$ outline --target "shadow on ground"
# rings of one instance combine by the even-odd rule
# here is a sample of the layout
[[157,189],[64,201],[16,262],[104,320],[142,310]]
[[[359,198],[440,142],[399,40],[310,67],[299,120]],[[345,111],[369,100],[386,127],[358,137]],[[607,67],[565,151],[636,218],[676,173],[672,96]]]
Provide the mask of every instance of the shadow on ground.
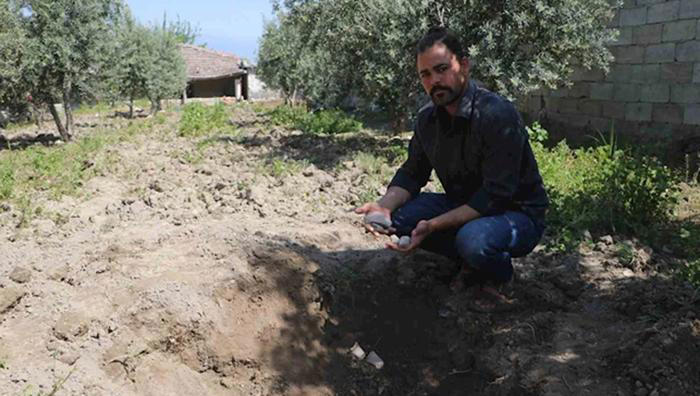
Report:
[[277,137],[266,134],[255,134],[242,137],[239,143],[248,148],[266,146],[270,149],[267,153],[267,160],[279,158],[307,161],[313,164],[318,168],[327,171],[332,170],[342,162],[361,152],[387,159],[389,163],[396,164],[405,153],[409,140],[398,137],[391,138],[386,136],[366,133],[354,133],[352,134],[330,135],[315,135],[307,134],[285,135]]
[[42,133],[37,135],[21,135],[8,139],[1,135],[0,136],[0,150],[20,150],[37,145],[49,146],[59,141],[61,137],[51,134]]
[[[467,294],[452,294],[446,286],[456,268],[451,262],[422,251],[409,257],[378,250],[323,251],[314,243],[304,244],[285,240],[258,247],[260,258],[251,264],[268,275],[278,293],[286,291],[295,308],[284,317],[287,325],[277,343],[267,349],[263,359],[270,362],[279,375],[279,389],[302,389],[306,386],[325,386],[338,395],[516,395],[565,394],[633,394],[641,388],[666,394],[690,394],[700,390],[700,327],[697,292],[665,277],[646,277],[642,272],[620,278],[615,274],[625,270],[604,254],[554,256],[539,252],[517,265],[521,276],[509,293],[519,301],[513,312],[493,314],[471,312]],[[382,371],[351,357],[347,351],[357,341],[367,352],[374,351],[386,362]],[[289,251],[320,268],[311,275],[297,267],[284,265]],[[314,305],[321,308],[318,314],[312,314]]]

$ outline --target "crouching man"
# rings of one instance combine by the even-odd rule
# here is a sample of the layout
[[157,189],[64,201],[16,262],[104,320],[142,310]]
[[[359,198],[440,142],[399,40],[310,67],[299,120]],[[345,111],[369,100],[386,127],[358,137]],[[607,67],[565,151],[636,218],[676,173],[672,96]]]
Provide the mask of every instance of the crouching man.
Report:
[[[513,104],[497,94],[476,86],[470,79],[470,63],[459,40],[445,28],[432,28],[418,43],[416,51],[418,76],[431,102],[420,110],[408,151],[408,158],[395,174],[384,196],[376,202],[368,203],[357,209],[356,213],[365,215],[366,227],[370,232],[410,237],[409,244],[388,242],[387,248],[407,252],[420,247],[459,261],[463,268],[453,282],[453,287],[477,285],[481,295],[492,296],[484,299],[485,309],[508,300],[498,292],[497,287],[510,281],[513,276],[512,258],[524,256],[532,251],[542,237],[548,200],[523,122]],[[433,169],[445,190],[444,194],[420,192],[429,179]]]

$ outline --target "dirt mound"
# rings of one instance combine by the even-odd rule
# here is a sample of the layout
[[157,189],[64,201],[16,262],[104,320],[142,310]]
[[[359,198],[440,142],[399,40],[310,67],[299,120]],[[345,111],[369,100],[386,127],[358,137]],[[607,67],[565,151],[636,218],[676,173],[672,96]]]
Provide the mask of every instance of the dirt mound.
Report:
[[[58,394],[123,395],[559,395],[574,394],[637,395],[684,395],[700,393],[700,318],[698,293],[655,271],[670,258],[630,241],[623,257],[608,238],[570,255],[553,255],[540,249],[516,263],[518,278],[505,292],[516,301],[512,312],[488,314],[472,311],[469,292],[451,293],[447,285],[456,268],[449,260],[422,252],[406,256],[384,250],[379,242],[362,233],[358,218],[350,212],[372,175],[356,156],[406,144],[406,140],[368,135],[314,138],[268,125],[256,114],[241,108],[241,135],[198,148],[197,143],[171,134],[148,134],[111,148],[120,158],[113,170],[98,176],[84,186],[85,196],[54,202],[37,195],[47,215],[18,230],[16,209],[9,207],[0,214],[0,234],[3,250],[0,266],[0,384],[3,394],[46,393],[59,388]],[[381,370],[348,354],[354,342],[380,356],[386,364]]]

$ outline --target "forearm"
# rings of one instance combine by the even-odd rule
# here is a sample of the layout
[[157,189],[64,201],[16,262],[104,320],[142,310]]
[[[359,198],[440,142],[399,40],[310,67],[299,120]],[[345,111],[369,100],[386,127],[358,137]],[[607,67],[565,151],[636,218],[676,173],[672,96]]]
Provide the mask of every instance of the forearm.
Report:
[[458,228],[470,221],[475,219],[481,217],[481,214],[471,207],[465,204],[428,221],[431,232]]
[[387,190],[383,197],[376,202],[382,207],[388,209],[393,212],[393,211],[402,206],[411,198],[410,192],[405,189],[401,187],[395,186],[390,186]]

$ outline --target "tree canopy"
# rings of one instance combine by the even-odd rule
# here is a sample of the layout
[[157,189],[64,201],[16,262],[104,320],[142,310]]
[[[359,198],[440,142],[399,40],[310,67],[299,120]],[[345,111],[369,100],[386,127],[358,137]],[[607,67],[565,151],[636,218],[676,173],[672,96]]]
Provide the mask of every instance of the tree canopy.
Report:
[[[607,27],[621,1],[595,0],[507,0],[503,1],[469,0],[288,0],[274,2],[278,17],[268,24],[261,40],[259,63],[261,76],[266,83],[290,94],[289,90],[301,90],[308,101],[324,106],[336,106],[349,96],[358,96],[400,118],[420,106],[421,92],[415,68],[415,44],[430,26],[446,26],[462,39],[473,63],[472,76],[488,87],[512,99],[544,87],[554,88],[566,84],[575,66],[606,68],[612,57],[605,45],[613,39],[618,32]],[[295,55],[289,60],[289,51]]]
[[[125,98],[131,100],[145,96],[151,100],[154,110],[159,109],[161,99],[178,96],[184,90],[186,82],[184,61],[178,47],[179,43],[193,40],[198,32],[183,20],[150,28],[137,23],[121,0],[0,0],[0,19],[4,22],[0,27],[0,82],[3,88],[0,92],[0,106],[25,105],[30,98],[37,105],[47,105],[63,140],[70,139],[73,127],[72,105],[81,101],[108,98],[113,100]],[[55,103],[64,103],[65,121],[60,119]]]

